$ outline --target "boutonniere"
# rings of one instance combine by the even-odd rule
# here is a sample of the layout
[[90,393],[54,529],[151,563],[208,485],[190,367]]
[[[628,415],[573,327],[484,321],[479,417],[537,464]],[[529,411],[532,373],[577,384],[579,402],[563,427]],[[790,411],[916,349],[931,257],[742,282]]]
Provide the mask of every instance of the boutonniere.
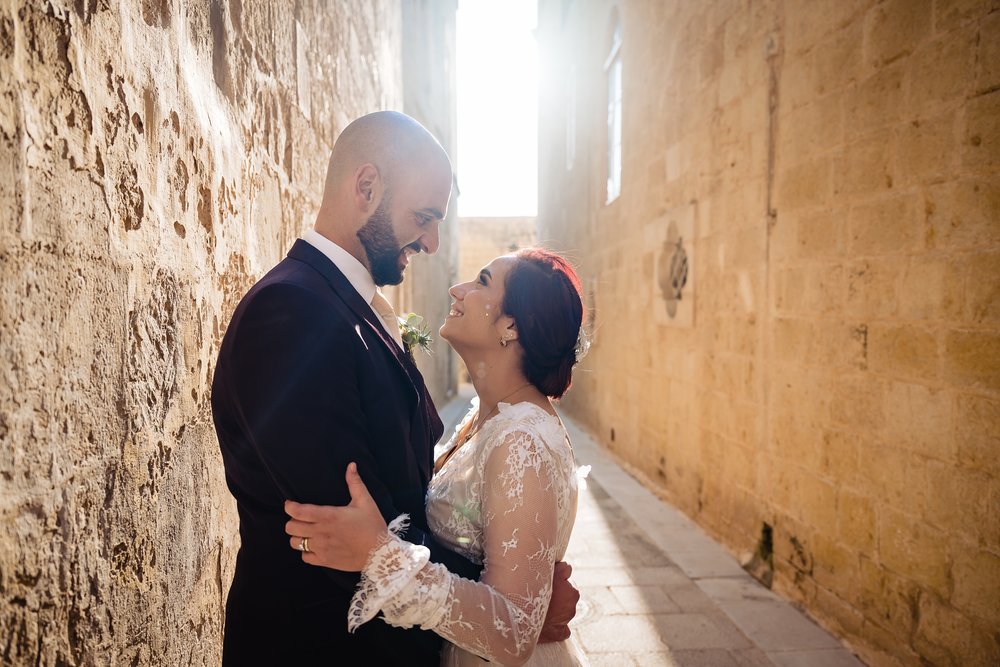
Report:
[[414,313],[410,313],[406,315],[398,317],[400,333],[403,342],[407,352],[412,355],[414,347],[418,347],[430,355],[430,345],[432,338],[429,330],[424,322],[424,318]]

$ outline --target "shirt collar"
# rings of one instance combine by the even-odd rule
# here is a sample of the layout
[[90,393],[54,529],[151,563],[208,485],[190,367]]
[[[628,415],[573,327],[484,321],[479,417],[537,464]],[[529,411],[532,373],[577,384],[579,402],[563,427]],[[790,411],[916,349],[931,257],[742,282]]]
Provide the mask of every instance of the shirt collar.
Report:
[[340,270],[363,299],[370,304],[377,288],[370,273],[360,261],[339,245],[310,228],[303,236],[303,239],[322,253]]

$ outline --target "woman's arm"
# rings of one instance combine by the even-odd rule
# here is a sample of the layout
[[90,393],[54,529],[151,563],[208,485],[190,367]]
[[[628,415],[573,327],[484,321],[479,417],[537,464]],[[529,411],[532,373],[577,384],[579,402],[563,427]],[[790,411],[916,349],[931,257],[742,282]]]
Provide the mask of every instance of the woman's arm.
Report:
[[364,570],[360,588],[352,608],[351,624],[355,626],[372,617],[380,607],[387,623],[405,627],[419,625],[480,656],[506,664],[521,664],[530,657],[542,627],[551,595],[558,521],[557,495],[561,477],[555,473],[555,460],[540,439],[524,430],[509,434],[488,455],[485,467],[482,509],[484,536],[484,570],[478,583],[453,575],[444,568],[416,557],[414,548],[393,536],[374,551]]

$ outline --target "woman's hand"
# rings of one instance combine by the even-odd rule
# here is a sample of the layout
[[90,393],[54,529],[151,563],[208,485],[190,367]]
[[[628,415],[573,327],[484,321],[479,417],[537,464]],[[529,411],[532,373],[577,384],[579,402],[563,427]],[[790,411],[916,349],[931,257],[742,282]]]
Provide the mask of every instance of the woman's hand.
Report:
[[377,506],[371,497],[357,470],[356,464],[352,462],[347,467],[346,480],[351,499],[348,506],[319,506],[286,501],[285,510],[293,519],[286,523],[285,531],[290,537],[290,548],[302,551],[303,539],[307,540],[307,550],[302,553],[302,560],[309,564],[350,572],[361,571],[372,552],[387,535],[387,526]]

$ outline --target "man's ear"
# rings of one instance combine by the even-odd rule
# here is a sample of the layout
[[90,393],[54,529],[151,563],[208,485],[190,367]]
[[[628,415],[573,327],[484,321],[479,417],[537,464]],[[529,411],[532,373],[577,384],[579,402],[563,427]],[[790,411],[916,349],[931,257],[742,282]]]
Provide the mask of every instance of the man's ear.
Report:
[[377,168],[372,163],[365,163],[358,168],[355,173],[354,186],[355,184],[354,193],[357,204],[361,210],[368,211],[371,207],[375,205],[381,185],[380,175]]

